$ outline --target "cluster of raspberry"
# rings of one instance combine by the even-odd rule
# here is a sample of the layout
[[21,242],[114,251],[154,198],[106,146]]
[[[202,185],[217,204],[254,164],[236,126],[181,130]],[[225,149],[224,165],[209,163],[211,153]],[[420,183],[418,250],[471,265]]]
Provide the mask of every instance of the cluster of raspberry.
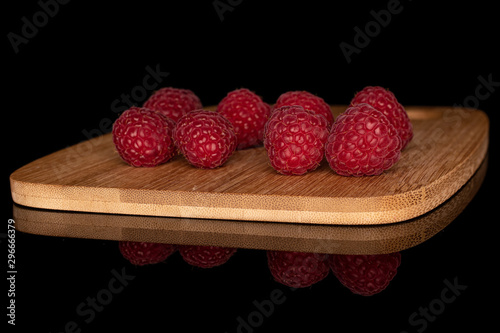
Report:
[[393,166],[399,159],[402,151],[413,138],[412,125],[406,111],[391,91],[379,86],[368,86],[355,94],[348,108],[335,119],[330,107],[323,98],[306,91],[290,91],[283,93],[272,107],[255,93],[245,88],[230,91],[220,102],[215,111],[204,110],[201,101],[191,90],[168,87],[155,91],[141,107],[132,107],[119,116],[113,126],[113,140],[120,157],[130,165],[138,167],[152,167],[166,162],[179,152],[195,167],[207,169],[217,168],[224,164],[235,151],[264,145],[268,155],[270,164],[278,173],[285,175],[302,175],[317,168],[324,157],[336,173],[343,176],[368,176],[379,175]]

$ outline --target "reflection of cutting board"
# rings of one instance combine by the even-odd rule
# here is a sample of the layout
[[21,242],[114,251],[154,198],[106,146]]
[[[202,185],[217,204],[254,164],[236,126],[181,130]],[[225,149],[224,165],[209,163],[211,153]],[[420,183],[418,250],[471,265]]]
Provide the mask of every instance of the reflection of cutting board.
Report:
[[[15,171],[11,176],[11,190],[14,201],[22,205],[51,209],[141,215],[326,224],[380,224],[402,221],[424,214],[446,200],[470,178],[487,153],[489,122],[485,113],[477,110],[440,107],[408,107],[407,110],[414,126],[414,139],[403,152],[400,161],[392,168],[380,176],[355,178],[336,175],[324,160],[319,169],[302,176],[280,176],[269,166],[265,150],[260,148],[237,151],[222,168],[211,170],[195,169],[180,156],[165,164],[154,168],[136,168],[125,165],[114,150],[111,135],[104,135],[41,158]],[[332,110],[336,116],[344,110],[345,106],[333,106]]]

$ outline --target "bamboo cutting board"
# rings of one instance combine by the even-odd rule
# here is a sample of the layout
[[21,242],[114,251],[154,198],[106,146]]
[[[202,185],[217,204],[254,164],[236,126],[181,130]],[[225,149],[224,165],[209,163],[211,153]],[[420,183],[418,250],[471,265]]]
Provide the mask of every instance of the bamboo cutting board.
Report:
[[[439,107],[407,107],[414,129],[414,138],[403,152],[400,161],[392,168],[380,176],[368,177],[343,177],[334,173],[324,160],[319,169],[302,176],[286,176],[277,174],[268,164],[266,152],[262,147],[235,152],[224,166],[213,170],[205,170],[192,167],[180,156],[156,168],[134,168],[124,163],[117,154],[109,134],[80,143],[39,159],[15,171],[10,178],[13,201],[26,206],[50,209],[106,213],[214,219],[321,224],[366,225],[391,223],[410,219],[428,212],[453,195],[474,173],[487,153],[489,124],[487,116],[480,110]],[[332,106],[335,117],[345,110],[346,106]]]
[[486,174],[488,157],[484,161],[474,175],[460,190],[444,203],[427,214],[404,222],[370,226],[320,225],[309,224],[219,220],[167,217],[101,214],[84,212],[72,212],[31,208],[13,204],[13,213],[16,229],[22,232],[46,236],[162,243],[184,245],[218,246],[238,248],[337,254],[377,254],[398,252],[416,246],[428,240],[454,220],[470,202],[480,188]]

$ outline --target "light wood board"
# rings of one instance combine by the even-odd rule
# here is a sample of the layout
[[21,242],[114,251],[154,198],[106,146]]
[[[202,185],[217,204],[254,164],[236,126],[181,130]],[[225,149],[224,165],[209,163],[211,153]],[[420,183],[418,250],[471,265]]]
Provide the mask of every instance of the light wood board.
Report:
[[416,246],[428,240],[442,230],[460,214],[474,197],[482,184],[487,170],[487,157],[472,178],[453,196],[435,209],[421,216],[404,222],[380,225],[369,225],[351,226],[302,224],[292,223],[238,221],[128,215],[105,214],[46,210],[14,205],[13,214],[17,230],[32,234],[61,237],[162,243],[184,245],[220,246],[237,248],[339,254],[377,254],[397,252]]
[[[471,109],[440,107],[407,107],[414,129],[414,138],[403,152],[400,161],[392,168],[380,176],[368,177],[343,177],[334,173],[324,160],[319,169],[302,176],[285,176],[277,174],[269,165],[266,153],[262,147],[235,152],[224,166],[211,170],[193,168],[180,155],[162,166],[151,168],[134,168],[124,163],[115,151],[110,134],[77,144],[37,160],[15,171],[10,178],[13,201],[24,206],[61,210],[189,218],[283,222],[317,224],[363,225],[383,224],[407,220],[426,213],[448,199],[468,181],[485,157],[488,145],[489,120],[483,111]],[[345,110],[346,106],[332,106],[335,117]]]

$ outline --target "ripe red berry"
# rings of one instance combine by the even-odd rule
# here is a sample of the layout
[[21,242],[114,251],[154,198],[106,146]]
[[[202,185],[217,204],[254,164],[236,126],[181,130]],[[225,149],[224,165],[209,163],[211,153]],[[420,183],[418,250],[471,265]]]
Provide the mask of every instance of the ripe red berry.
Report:
[[270,106],[262,100],[259,96],[247,89],[243,88],[229,92],[220,102],[217,107],[217,111],[229,120],[233,125],[237,137],[238,143],[237,149],[243,149],[253,147],[262,144],[263,136],[264,126],[269,116],[270,110]]
[[172,132],[175,125],[172,120],[159,113],[145,108],[132,107],[120,115],[113,125],[112,135],[114,144],[118,153],[123,160],[129,164],[136,167],[152,167],[166,162],[175,155],[175,146],[172,137]]
[[179,252],[184,260],[190,265],[202,268],[210,268],[214,267],[219,266],[227,262],[234,254],[238,250],[235,248],[222,247],[214,246],[205,246],[183,245],[179,245]]
[[348,108],[345,112],[338,116],[329,134],[325,149],[325,156],[330,166],[337,174],[345,176],[365,176],[378,175],[390,168],[400,159],[401,141],[395,128],[383,114],[367,104],[359,104]]
[[142,106],[161,113],[173,120],[176,123],[180,117],[190,111],[203,108],[200,99],[191,91],[192,90],[168,87],[164,87],[154,92]]
[[140,266],[159,263],[163,261],[173,253],[177,250],[175,245],[158,243],[125,241],[119,241],[119,249],[124,258],[128,260],[134,265]]
[[318,115],[299,106],[284,106],[273,111],[265,126],[264,143],[271,165],[278,172],[285,175],[301,175],[318,167],[324,155],[324,146],[328,136],[327,121],[322,115]]
[[331,269],[334,274],[342,284],[356,294],[366,296],[370,296],[380,292],[385,289],[396,274],[401,261],[401,253],[397,253],[372,255],[331,255],[329,259]]
[[328,123],[327,128],[330,129],[334,121],[334,117],[329,105],[325,102],[323,98],[306,91],[290,91],[284,93],[280,95],[274,107],[275,109],[283,106],[298,105],[304,107],[304,109],[312,111],[316,114],[320,114],[324,116]]
[[310,286],[324,279],[329,274],[329,268],[327,260],[328,256],[324,254],[284,251],[267,251],[268,265],[271,273],[276,281],[287,286],[295,288],[301,288]]
[[227,119],[217,112],[201,110],[196,110],[188,113],[179,119],[174,129],[173,136],[175,143],[178,148],[188,161],[192,165],[199,168],[209,169],[218,167],[225,163],[235,150],[237,141],[232,124]]
[[402,148],[403,150],[413,137],[413,131],[411,122],[405,109],[398,101],[394,94],[390,91],[380,86],[367,86],[356,94],[352,100],[350,105],[356,105],[362,103],[368,104],[380,111],[385,115],[396,129],[402,141]]

